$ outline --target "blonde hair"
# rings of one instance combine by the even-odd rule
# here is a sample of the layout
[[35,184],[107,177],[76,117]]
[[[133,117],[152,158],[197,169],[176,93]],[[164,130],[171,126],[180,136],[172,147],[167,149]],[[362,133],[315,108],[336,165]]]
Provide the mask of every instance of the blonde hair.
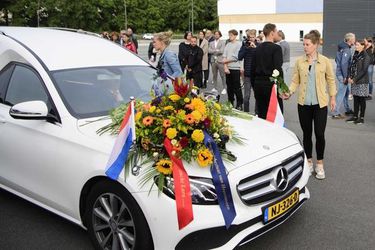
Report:
[[167,46],[169,46],[171,42],[171,38],[173,34],[173,32],[172,31],[168,31],[166,32],[162,32],[156,33],[154,34],[154,38],[162,42]]

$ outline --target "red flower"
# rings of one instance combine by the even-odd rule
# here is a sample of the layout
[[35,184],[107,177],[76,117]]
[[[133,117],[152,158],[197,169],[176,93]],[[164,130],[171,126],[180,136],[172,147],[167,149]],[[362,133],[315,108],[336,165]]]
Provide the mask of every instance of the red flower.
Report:
[[182,137],[180,141],[179,142],[179,143],[182,148],[186,148],[184,147],[188,146],[189,140],[187,137]]
[[211,120],[209,118],[205,118],[207,119],[204,119],[203,123],[205,127],[205,128],[209,128],[211,124]]
[[189,84],[183,82],[182,78],[178,77],[173,80],[173,85],[175,93],[182,97],[185,97],[188,93],[190,88]]

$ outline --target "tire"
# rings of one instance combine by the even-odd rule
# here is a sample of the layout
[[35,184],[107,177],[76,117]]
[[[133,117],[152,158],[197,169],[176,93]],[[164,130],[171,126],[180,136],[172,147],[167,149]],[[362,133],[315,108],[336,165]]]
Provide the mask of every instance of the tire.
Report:
[[149,227],[140,207],[130,193],[122,186],[116,182],[104,181],[95,185],[89,193],[86,205],[85,220],[90,238],[96,249],[119,249],[117,250],[128,249],[136,250],[140,249],[154,249],[152,238]]

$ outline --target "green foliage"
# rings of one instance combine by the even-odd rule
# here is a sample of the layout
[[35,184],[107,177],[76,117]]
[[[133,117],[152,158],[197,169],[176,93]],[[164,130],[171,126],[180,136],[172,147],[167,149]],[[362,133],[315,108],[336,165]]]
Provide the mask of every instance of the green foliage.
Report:
[[[39,14],[39,25],[46,27],[63,27],[77,29],[82,29],[95,32],[105,31],[118,31],[125,28],[125,7],[124,3],[126,2],[127,16],[128,26],[133,27],[136,33],[155,32],[170,30],[177,32],[183,32],[187,30],[191,30],[191,24],[192,0],[181,0],[177,1],[167,0],[77,0],[1,0],[0,5],[0,10],[3,16],[7,13],[11,13],[12,18],[8,20],[4,18],[0,19],[0,25],[30,26],[35,27],[38,23],[38,12]],[[212,0],[200,1],[194,0],[194,30],[195,32],[204,28],[214,29],[218,27],[217,6],[217,0]]]

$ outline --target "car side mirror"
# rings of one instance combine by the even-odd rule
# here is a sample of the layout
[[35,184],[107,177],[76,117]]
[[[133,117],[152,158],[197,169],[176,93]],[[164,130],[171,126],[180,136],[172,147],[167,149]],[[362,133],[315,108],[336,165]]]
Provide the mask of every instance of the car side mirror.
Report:
[[27,101],[29,102],[25,102],[19,103],[17,104],[12,107],[11,108],[9,112],[10,116],[16,119],[23,119],[40,120],[47,119],[48,111],[47,105],[42,101]]

